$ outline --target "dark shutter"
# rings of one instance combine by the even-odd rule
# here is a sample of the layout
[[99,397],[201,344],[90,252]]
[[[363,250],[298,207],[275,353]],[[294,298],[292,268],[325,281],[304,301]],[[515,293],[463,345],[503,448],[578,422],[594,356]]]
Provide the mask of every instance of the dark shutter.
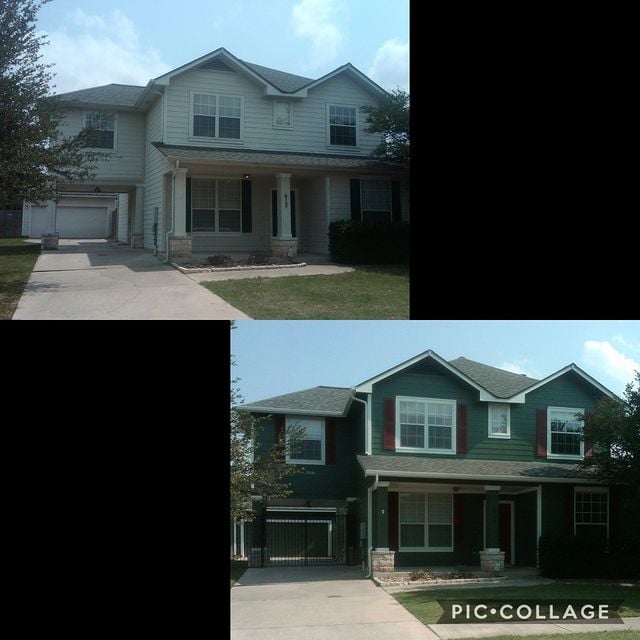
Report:
[[192,179],[187,176],[186,181],[186,232],[191,234],[192,228],[192,211],[191,207],[192,199]]
[[389,511],[388,518],[388,539],[389,549],[392,550],[397,551],[399,547],[398,542],[399,518],[399,494],[396,492],[388,492],[388,507]]
[[296,212],[296,196],[295,191],[290,191],[291,211],[291,233],[293,238],[297,238]]
[[281,452],[277,459],[285,460],[285,449],[284,445],[285,441],[285,429],[286,419],[284,415],[275,415],[275,435],[276,445],[282,446]]
[[385,398],[384,403],[384,449],[387,450],[395,451],[395,398]]
[[325,460],[326,464],[336,464],[336,424],[334,418],[327,418],[325,423],[326,435],[325,433],[326,451],[326,455]]
[[277,191],[273,190],[272,191],[272,236],[277,238],[278,234],[278,200]]
[[252,233],[252,184],[250,180],[242,180],[242,233]]
[[360,179],[350,179],[351,205],[351,216],[352,220],[360,221],[362,219],[361,212],[361,202]]
[[401,186],[399,181],[393,181],[391,184],[391,196],[392,218],[392,222],[402,222],[401,201]]
[[536,457],[542,457],[546,458],[547,454],[547,409],[536,409]]
[[569,536],[574,535],[574,486],[567,486],[566,490],[565,501],[565,534]]
[[453,508],[454,540],[455,540],[454,547],[455,551],[460,551],[465,545],[465,534],[464,511],[464,505],[463,496],[460,494],[454,494],[453,499]]
[[457,404],[457,424],[456,429],[457,433],[456,440],[457,440],[456,445],[457,453],[467,453],[468,449],[467,436],[467,405],[461,404]]

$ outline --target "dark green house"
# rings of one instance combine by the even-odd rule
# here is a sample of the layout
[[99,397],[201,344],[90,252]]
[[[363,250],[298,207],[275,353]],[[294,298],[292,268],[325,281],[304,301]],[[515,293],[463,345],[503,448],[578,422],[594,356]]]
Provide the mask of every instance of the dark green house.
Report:
[[255,567],[270,564],[364,563],[373,573],[400,567],[478,565],[487,570],[501,570],[503,565],[536,566],[538,540],[542,534],[576,534],[598,539],[605,545],[619,533],[617,488],[604,485],[588,471],[579,470],[576,464],[592,454],[592,446],[582,438],[583,423],[578,416],[594,408],[601,397],[617,397],[573,363],[540,381],[462,358],[448,362],[430,350],[351,388],[319,387],[247,404],[242,408],[265,418],[264,445],[286,435],[288,425],[299,424],[305,428],[305,436],[283,463],[303,465],[307,473],[293,477],[291,497],[265,502],[255,495],[253,507],[261,513],[242,542]]

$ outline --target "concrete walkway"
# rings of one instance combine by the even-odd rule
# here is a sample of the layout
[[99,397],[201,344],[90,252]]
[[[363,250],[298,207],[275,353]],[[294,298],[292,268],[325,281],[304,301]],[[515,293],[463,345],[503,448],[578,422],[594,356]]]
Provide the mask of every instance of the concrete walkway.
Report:
[[43,252],[39,258],[14,315],[13,320],[216,320],[249,319],[247,315],[146,251],[103,240],[60,240],[59,250]]
[[206,272],[200,273],[188,274],[190,278],[197,282],[205,282],[254,278],[272,278],[320,275],[335,275],[345,273],[353,272],[354,268],[327,264],[309,265],[304,267],[288,269],[257,269],[249,271]]

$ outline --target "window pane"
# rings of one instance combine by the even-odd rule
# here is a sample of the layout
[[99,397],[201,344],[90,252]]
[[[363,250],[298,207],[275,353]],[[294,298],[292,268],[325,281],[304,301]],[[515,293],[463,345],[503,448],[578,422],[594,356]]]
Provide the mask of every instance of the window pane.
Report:
[[224,117],[237,118],[241,117],[241,98],[220,96],[218,100],[219,108],[219,115]]
[[331,126],[330,135],[330,143],[334,145],[356,146],[356,132],[355,127],[337,126]]
[[429,547],[452,547],[452,525],[435,525],[429,524],[428,535],[428,539]]
[[424,494],[415,493],[417,494],[400,494],[399,499],[399,518],[401,522],[413,524],[424,523],[425,519],[425,499]]
[[275,124],[278,126],[291,126],[291,103],[287,102],[274,102]]
[[194,115],[209,116],[216,116],[216,96],[195,94],[194,97]]
[[400,445],[403,447],[407,447],[424,448],[424,425],[400,424]]
[[495,434],[507,434],[508,416],[508,407],[497,407],[489,407],[490,433]]
[[224,117],[220,117],[220,121],[219,128],[220,126],[219,134],[220,138],[225,138],[240,139],[240,119]]
[[428,494],[428,520],[429,524],[450,524],[452,521],[452,497],[447,494]]
[[425,543],[424,540],[424,524],[400,524],[400,547],[414,547],[423,548]]
[[215,117],[194,115],[193,136],[204,137],[215,137]]
[[213,209],[209,210],[199,210],[193,209],[192,216],[192,227],[194,232],[202,231],[203,232],[211,232],[215,231],[215,212]]
[[289,457],[293,459],[308,460],[322,460],[321,449],[321,441],[316,439],[302,439],[292,445]]
[[580,455],[581,443],[580,434],[558,433],[551,432],[551,452],[555,454],[568,455]]
[[215,206],[216,181],[208,179],[200,179],[192,178],[192,209],[209,209],[213,210]]
[[219,207],[222,209],[240,209],[241,203],[241,183],[237,180],[218,180],[219,200]]
[[391,211],[391,183],[388,181],[361,180],[362,210],[375,211]]
[[239,210],[219,210],[219,232],[241,232],[241,215]]
[[436,449],[452,449],[452,431],[451,427],[430,426],[429,430],[428,447]]

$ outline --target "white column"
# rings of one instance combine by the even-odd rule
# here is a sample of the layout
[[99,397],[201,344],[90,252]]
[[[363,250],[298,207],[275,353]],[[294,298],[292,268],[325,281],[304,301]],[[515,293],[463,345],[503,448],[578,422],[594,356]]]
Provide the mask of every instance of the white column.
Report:
[[186,226],[186,216],[191,214],[186,211],[187,198],[186,185],[187,169],[183,168],[173,170],[174,184],[174,236],[179,237],[183,237],[187,235]]
[[144,232],[144,186],[140,185],[136,185],[135,202],[135,218],[134,229],[136,234],[140,234],[141,237]]
[[278,202],[278,239],[287,240],[292,239],[291,226],[291,204],[290,200],[291,186],[290,184],[291,174],[276,174]]

